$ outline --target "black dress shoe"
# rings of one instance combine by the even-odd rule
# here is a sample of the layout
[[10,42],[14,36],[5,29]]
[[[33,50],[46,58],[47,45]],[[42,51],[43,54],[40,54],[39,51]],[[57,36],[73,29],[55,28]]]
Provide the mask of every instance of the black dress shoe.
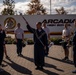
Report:
[[21,53],[20,56],[23,56]]
[[40,68],[40,70],[43,70],[44,69],[42,65]]
[[65,61],[69,61],[69,59],[70,58],[66,57],[61,60]]

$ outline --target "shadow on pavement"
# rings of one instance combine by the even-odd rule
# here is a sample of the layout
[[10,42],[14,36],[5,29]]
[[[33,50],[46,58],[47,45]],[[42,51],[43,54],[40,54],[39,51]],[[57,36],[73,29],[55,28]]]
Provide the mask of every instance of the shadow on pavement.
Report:
[[47,56],[47,57],[55,60],[58,61],[69,64],[73,65],[73,61],[69,60],[70,61],[66,61],[53,57]]
[[39,70],[47,74],[48,75],[59,75],[59,74],[52,72],[48,70],[44,69],[45,70]]
[[20,56],[23,58],[32,62],[34,62],[34,59],[26,56]]
[[53,68],[59,71],[64,72],[63,70],[59,69],[55,66],[47,63],[45,63],[45,67]]
[[[45,67],[48,67],[56,69],[56,70],[64,72],[63,70],[59,69],[55,66],[47,63],[45,63]],[[24,58],[32,62],[34,62],[34,60],[35,59],[31,58],[25,56],[21,56]]]
[[30,70],[22,66],[17,64],[10,59],[8,59],[11,63],[8,62],[4,60],[3,61],[9,65],[15,70],[18,72],[19,72],[23,74],[27,74],[32,75],[31,73],[32,73]]
[[3,72],[0,72],[0,75],[11,75],[11,74],[3,70]]
[[[44,69],[45,70],[39,70],[49,75],[59,75],[59,74],[52,72],[48,70]],[[64,70],[57,69],[56,66],[45,63],[45,67],[51,67],[59,71],[63,71]],[[25,57],[27,56],[22,56],[23,58],[32,62],[34,62],[34,59],[33,58]]]

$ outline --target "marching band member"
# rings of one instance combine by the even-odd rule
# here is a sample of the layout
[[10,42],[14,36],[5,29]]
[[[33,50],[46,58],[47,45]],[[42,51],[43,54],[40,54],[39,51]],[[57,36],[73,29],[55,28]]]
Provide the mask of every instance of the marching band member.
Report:
[[14,32],[15,34],[16,44],[17,42],[16,46],[17,44],[17,52],[18,56],[22,56],[21,52],[22,54],[22,43],[24,39],[24,31],[21,27],[21,24],[19,23],[18,22],[17,27]]
[[28,30],[32,33],[34,34],[34,62],[37,67],[35,68],[38,69],[43,70],[43,66],[45,65],[44,61],[45,62],[44,56],[45,58],[45,52],[47,45],[47,36],[45,32],[42,28],[41,25],[43,24],[40,22],[39,21],[36,25],[37,29],[35,29],[31,28],[29,24],[27,26]]
[[62,31],[62,38],[63,42],[62,45],[64,50],[65,56],[63,60],[69,60],[69,48],[68,47],[70,39],[70,31],[68,27],[68,24],[66,22],[64,25],[64,29]]
[[[50,40],[50,31],[48,27],[47,27],[45,22],[43,22],[42,25],[42,29],[46,32],[47,36],[48,44]],[[48,46],[45,54],[47,56],[49,53],[49,48]]]

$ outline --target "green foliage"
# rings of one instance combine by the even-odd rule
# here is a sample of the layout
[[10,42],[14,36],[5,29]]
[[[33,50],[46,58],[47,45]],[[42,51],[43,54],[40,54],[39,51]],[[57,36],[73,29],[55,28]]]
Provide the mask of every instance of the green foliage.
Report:
[[34,41],[32,40],[27,40],[27,44],[34,44]]
[[3,0],[3,5],[5,6],[1,13],[3,15],[14,15],[15,14],[14,9],[15,8],[15,4],[14,0]]
[[4,8],[4,10],[2,10],[1,14],[4,15],[14,15],[16,13],[12,10],[14,9],[10,9],[6,8],[8,9]]
[[[16,44],[16,43],[15,39],[10,38],[12,37],[8,37],[5,39],[5,43],[8,44]],[[59,43],[63,40],[60,38],[52,38],[50,39],[53,43],[54,42],[55,45],[61,45],[61,43]],[[24,42],[27,42],[28,45],[34,44],[34,43],[33,39],[24,39]]]
[[59,8],[61,9],[55,9],[58,14],[67,14],[69,12],[65,11],[64,7]]
[[8,44],[12,44],[12,40],[13,41],[11,37],[7,37],[9,38],[5,38],[5,43]]
[[[8,38],[5,38],[5,43],[8,44],[16,44],[16,40],[10,37],[6,37]],[[27,44],[34,44],[34,41],[31,39],[26,40],[28,39],[24,39],[25,44],[27,40]]]
[[60,38],[51,38],[51,41],[54,42],[54,45],[61,45],[61,43],[59,43],[63,40]]

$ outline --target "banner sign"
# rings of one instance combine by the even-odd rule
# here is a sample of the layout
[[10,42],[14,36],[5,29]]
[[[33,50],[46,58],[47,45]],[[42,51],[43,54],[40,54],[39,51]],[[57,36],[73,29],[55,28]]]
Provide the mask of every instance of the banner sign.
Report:
[[[64,27],[64,23],[68,23],[69,25],[69,27],[73,28],[74,27],[74,23],[73,25],[75,18],[76,20],[76,15],[23,15],[26,20],[27,20],[31,27],[36,28],[36,23],[39,22],[44,22],[44,20],[47,24],[47,26],[50,30],[50,34],[53,35],[61,35],[61,33]],[[4,25],[3,26],[3,28],[7,28],[7,32],[12,33],[13,33],[15,28],[17,27],[17,23],[20,23],[21,24],[21,28],[23,28],[25,32],[25,33],[29,34],[29,32],[26,27],[26,23],[22,17],[21,15],[10,15],[12,16],[8,15],[0,15],[0,24]]]

